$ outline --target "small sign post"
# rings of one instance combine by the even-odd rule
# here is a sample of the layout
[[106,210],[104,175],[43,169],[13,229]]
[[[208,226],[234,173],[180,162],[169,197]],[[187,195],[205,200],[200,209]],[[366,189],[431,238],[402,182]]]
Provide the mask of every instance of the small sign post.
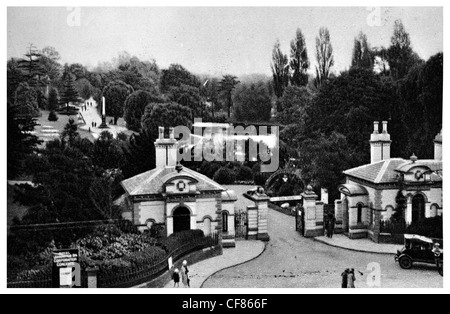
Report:
[[53,261],[52,278],[53,284],[51,285],[55,288],[68,288],[81,287],[81,272],[79,262],[79,253],[78,249],[65,249],[61,250],[53,250]]

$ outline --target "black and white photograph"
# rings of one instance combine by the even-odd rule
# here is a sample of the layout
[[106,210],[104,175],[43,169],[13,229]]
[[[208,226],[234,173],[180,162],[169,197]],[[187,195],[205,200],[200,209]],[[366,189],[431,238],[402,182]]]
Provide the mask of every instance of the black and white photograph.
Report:
[[[8,1],[5,11],[6,83],[2,85],[8,108],[3,113],[7,189],[3,189],[6,208],[3,224],[4,285],[8,293],[56,291],[93,291],[107,288],[119,292],[177,294],[255,291],[262,294],[283,289],[297,293],[327,289],[338,294],[391,289],[444,289],[444,195],[443,191],[444,81],[444,1],[432,1],[409,7],[403,0],[385,7],[366,1],[348,6],[315,6],[312,2],[248,3],[203,2],[136,5],[81,1],[79,6],[67,6],[63,2],[50,5]],[[271,299],[242,299],[200,303],[190,298],[179,305],[180,309],[265,308]]]

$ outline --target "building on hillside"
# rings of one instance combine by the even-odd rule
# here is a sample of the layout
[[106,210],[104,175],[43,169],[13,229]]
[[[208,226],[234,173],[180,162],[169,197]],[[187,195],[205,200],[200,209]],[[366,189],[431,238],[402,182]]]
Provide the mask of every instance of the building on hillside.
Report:
[[379,242],[380,228],[383,221],[388,221],[395,212],[397,195],[400,191],[406,199],[407,206],[403,214],[407,224],[418,222],[423,219],[442,215],[443,200],[442,189],[442,132],[436,136],[434,141],[435,149],[435,155],[433,160],[422,160],[413,155],[409,160],[390,157],[391,140],[387,128],[387,122],[383,121],[382,133],[379,132],[379,123],[374,121],[374,131],[370,138],[371,154],[371,163],[366,165],[344,171],[346,178],[346,183],[338,186],[342,196],[336,207],[338,219],[342,221],[343,232],[353,239],[370,237],[374,242]]
[[148,230],[152,225],[157,224],[164,228],[167,235],[186,230],[201,229],[207,235],[214,233],[221,233],[223,247],[235,247],[235,229],[234,222],[236,195],[233,191],[228,190],[207,177],[201,174],[177,164],[178,143],[174,136],[174,129],[170,127],[169,138],[164,137],[164,127],[159,127],[159,137],[155,142],[156,156],[156,168],[126,180],[121,183],[126,192],[128,207],[123,213],[123,217],[133,222],[142,231]]

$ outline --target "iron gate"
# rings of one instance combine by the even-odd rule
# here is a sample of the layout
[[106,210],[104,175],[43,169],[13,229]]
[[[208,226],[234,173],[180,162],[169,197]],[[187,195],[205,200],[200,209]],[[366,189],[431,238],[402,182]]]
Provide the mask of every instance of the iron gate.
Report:
[[247,212],[244,210],[240,210],[235,212],[235,236],[237,240],[237,238],[244,239],[247,237],[247,233],[248,217]]

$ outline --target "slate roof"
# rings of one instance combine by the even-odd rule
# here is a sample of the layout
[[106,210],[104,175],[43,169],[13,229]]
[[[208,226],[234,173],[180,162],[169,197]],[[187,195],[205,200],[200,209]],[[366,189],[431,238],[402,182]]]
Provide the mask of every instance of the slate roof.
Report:
[[344,194],[349,196],[364,195],[368,195],[368,192],[366,188],[358,184],[343,184],[338,187],[338,188],[340,192]]
[[397,182],[397,172],[395,171],[400,165],[405,164],[406,160],[399,158],[394,158],[381,161],[373,164],[369,164],[365,165],[355,168],[344,171],[345,175],[361,179],[369,182],[378,184],[383,183],[392,183]]
[[188,176],[198,181],[197,186],[197,191],[226,191],[226,189],[207,177],[190,169],[184,168],[179,172],[173,167],[171,168],[159,168],[151,170],[128,179],[121,182],[122,186],[130,196],[145,195],[158,195],[163,193],[163,185],[167,180],[177,176]]

